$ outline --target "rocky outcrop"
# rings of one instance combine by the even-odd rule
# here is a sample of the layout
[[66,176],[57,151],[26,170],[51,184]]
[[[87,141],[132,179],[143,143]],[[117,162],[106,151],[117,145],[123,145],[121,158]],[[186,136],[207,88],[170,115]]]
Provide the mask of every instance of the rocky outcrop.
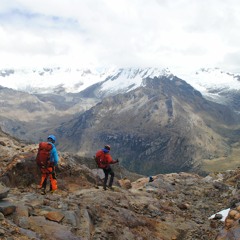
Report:
[[[59,170],[59,190],[53,194],[49,192],[42,196],[37,188],[37,179],[29,185],[23,186],[25,182],[20,179],[25,176],[16,175],[22,184],[15,187],[11,185],[8,199],[15,207],[15,211],[4,216],[3,221],[11,225],[7,228],[12,229],[17,228],[18,236],[23,235],[31,239],[138,239],[161,239],[165,240],[172,239],[212,239],[219,234],[224,235],[218,229],[225,226],[223,222],[216,220],[208,220],[208,216],[230,204],[231,196],[239,194],[238,190],[235,188],[236,184],[232,179],[239,174],[239,170],[208,176],[203,178],[195,174],[184,173],[162,174],[153,176],[153,181],[149,182],[149,177],[143,177],[133,182],[127,179],[115,179],[113,191],[109,190],[105,191],[100,187],[95,189],[95,183],[92,179],[92,170],[73,162],[69,166],[65,163]],[[67,167],[71,171],[71,175],[66,174]],[[61,173],[62,169],[66,173]]]
[[[118,240],[126,239],[130,240],[141,239],[177,240],[208,239],[229,240],[231,232],[238,238],[239,195],[240,196],[239,183],[240,169],[213,174],[203,177],[196,174],[183,172],[167,174],[158,174],[152,177],[152,182],[148,177],[131,173],[118,166],[114,169],[115,173],[114,188],[104,191],[102,187],[102,169],[96,169],[93,160],[66,153],[59,153],[60,159],[57,175],[59,189],[53,194],[47,190],[46,195],[42,195],[37,187],[40,179],[39,171],[35,163],[37,145],[28,145],[20,142],[0,132],[0,141],[5,144],[0,144],[0,164],[1,170],[0,180],[1,184],[0,191],[3,197],[0,201],[0,238],[13,238],[21,240],[34,239],[50,239],[54,240],[69,239],[114,239]],[[223,223],[221,215],[209,220],[209,216],[225,208],[230,208],[229,215]]]

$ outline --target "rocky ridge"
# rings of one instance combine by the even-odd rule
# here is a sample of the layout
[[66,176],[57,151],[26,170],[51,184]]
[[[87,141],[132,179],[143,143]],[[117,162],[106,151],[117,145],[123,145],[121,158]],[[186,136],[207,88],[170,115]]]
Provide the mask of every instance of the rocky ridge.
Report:
[[[45,195],[41,195],[37,187],[39,179],[39,172],[35,164],[37,145],[29,145],[0,132],[0,165],[1,169],[0,204],[0,239],[16,239],[20,240],[35,239],[48,239],[52,240],[79,239],[141,239],[178,240],[205,239],[230,240],[230,232],[235,229],[234,233],[237,240],[239,236],[238,212],[240,203],[239,198],[240,192],[238,183],[240,176],[240,169],[213,174],[203,177],[196,174],[183,173],[160,174],[153,176],[154,181],[150,183],[148,177],[130,173],[120,168],[114,168],[117,175],[114,184],[114,191],[109,190],[103,191],[101,184],[101,170],[96,169],[91,159],[83,158],[66,153],[60,153],[60,163],[57,170],[59,190],[53,194],[49,192]],[[208,219],[213,214],[228,207],[237,212],[230,212],[224,223],[215,219]]]

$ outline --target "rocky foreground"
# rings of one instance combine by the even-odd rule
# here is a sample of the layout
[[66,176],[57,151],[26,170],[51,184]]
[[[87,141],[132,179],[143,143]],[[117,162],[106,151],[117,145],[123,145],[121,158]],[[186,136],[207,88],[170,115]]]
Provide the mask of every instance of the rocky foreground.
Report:
[[[225,240],[240,239],[240,192],[238,183],[240,176],[240,169],[214,174],[204,177],[195,174],[184,173],[161,174],[154,176],[154,182],[149,182],[147,177],[130,173],[118,166],[114,166],[116,175],[114,191],[110,190],[104,191],[101,186],[102,169],[97,170],[91,159],[85,159],[65,153],[60,153],[60,164],[57,170],[59,190],[53,194],[49,192],[45,195],[41,195],[37,185],[40,178],[39,172],[35,164],[37,145],[29,145],[18,141],[2,133],[0,137],[0,165],[1,169],[0,176],[0,239],[13,240],[41,239],[48,240],[102,239],[127,240],[136,239],[157,240],[195,240],[199,239],[212,240]],[[232,208],[226,220],[219,214],[212,219],[208,217],[226,208]]]

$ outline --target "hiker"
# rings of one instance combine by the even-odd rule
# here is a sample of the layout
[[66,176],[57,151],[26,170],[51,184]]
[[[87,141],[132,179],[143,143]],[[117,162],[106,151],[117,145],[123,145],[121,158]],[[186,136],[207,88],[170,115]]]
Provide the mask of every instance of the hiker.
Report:
[[152,176],[149,176],[149,182],[153,182],[154,180]]
[[113,160],[109,152],[110,152],[110,147],[109,145],[105,145],[104,148],[97,151],[96,154],[95,158],[98,166],[100,168],[102,168],[105,175],[103,186],[103,189],[106,190],[108,180],[108,176],[110,173],[110,180],[108,186],[109,189],[113,190],[112,186],[114,177],[114,173],[111,167],[110,168],[110,164],[114,164],[119,162],[119,160]]
[[39,143],[39,147],[38,152],[36,159],[37,165],[39,166],[41,173],[41,179],[40,183],[39,188],[41,188],[41,194],[46,194],[46,189],[48,177],[49,177],[50,181],[50,189],[51,193],[52,193],[57,190],[57,183],[55,169],[58,163],[58,154],[56,148],[54,144],[56,141],[56,137],[53,135],[49,135],[47,139],[47,142],[43,142]]

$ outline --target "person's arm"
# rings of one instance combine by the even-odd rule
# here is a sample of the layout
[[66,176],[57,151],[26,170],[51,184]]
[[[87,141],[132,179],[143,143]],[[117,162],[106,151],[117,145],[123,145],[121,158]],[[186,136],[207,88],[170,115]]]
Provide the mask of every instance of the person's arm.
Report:
[[113,160],[110,154],[107,154],[107,158],[109,159],[107,159],[109,164],[114,164],[119,162],[118,158],[117,160]]
[[118,163],[120,161],[117,159],[115,160],[114,161],[113,159],[112,164]]
[[55,145],[52,150],[52,154],[54,165],[55,167],[58,163],[58,159],[59,160],[58,154]]

